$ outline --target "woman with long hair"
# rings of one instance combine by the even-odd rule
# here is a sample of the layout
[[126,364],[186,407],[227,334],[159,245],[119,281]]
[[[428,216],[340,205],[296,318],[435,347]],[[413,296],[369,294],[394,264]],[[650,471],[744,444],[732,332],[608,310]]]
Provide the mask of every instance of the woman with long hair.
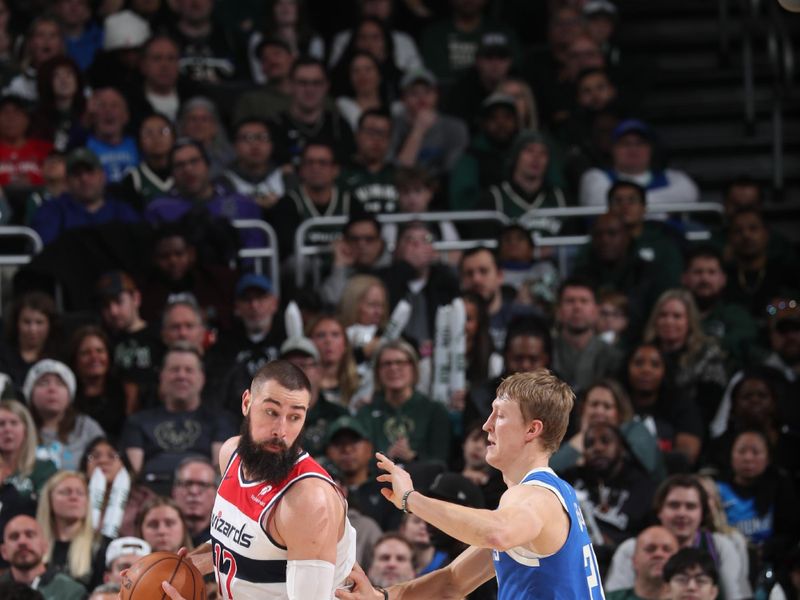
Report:
[[76,376],[77,388],[75,399],[75,406],[77,410],[95,419],[112,439],[116,439],[121,433],[126,416],[134,412],[137,405],[137,388],[135,384],[124,383],[115,373],[112,365],[110,343],[106,334],[99,326],[87,325],[77,329],[72,336],[69,355],[70,365]]
[[469,385],[474,386],[496,377],[502,373],[503,367],[502,357],[496,352],[489,329],[489,316],[487,302],[478,294],[474,292],[464,292],[461,297],[465,306],[466,319],[465,323],[466,359],[466,378]]
[[642,422],[634,419],[634,412],[629,398],[623,387],[615,379],[602,379],[589,386],[582,395],[576,411],[580,427],[578,432],[565,441],[559,449],[550,459],[550,466],[558,472],[579,464],[584,450],[584,435],[589,426],[596,423],[607,423],[617,427],[634,456],[657,484],[666,476],[664,460],[656,438]]
[[716,341],[703,332],[698,309],[690,291],[682,289],[666,290],[660,297],[652,310],[644,331],[643,341],[656,344],[664,355],[667,369],[667,377],[679,395],[687,398],[700,407],[704,424],[708,425],[715,414],[722,398],[728,379],[725,366],[725,355]]
[[88,483],[93,524],[96,531],[108,539],[116,539],[122,526],[131,490],[131,481],[129,465],[107,438],[98,437],[89,444],[80,461],[80,471],[87,479]]
[[42,292],[35,291],[27,293],[14,302],[8,322],[6,341],[0,346],[0,371],[10,376],[15,385],[21,387],[31,366],[39,360],[56,354],[59,340],[59,325],[56,306],[53,298]]
[[75,61],[67,56],[57,56],[45,62],[37,72],[37,86],[39,97],[38,106],[31,121],[31,137],[44,139],[52,142],[55,150],[62,152],[66,151],[69,142],[77,130],[83,127],[87,104],[84,92],[85,84],[83,75]]
[[336,106],[353,131],[357,131],[360,116],[369,109],[388,109],[388,93],[382,77],[381,69],[377,60],[370,52],[359,50],[353,53],[347,65],[346,72],[342,73],[342,81],[334,82],[336,99]]
[[358,274],[349,278],[341,297],[338,308],[338,314],[339,320],[346,330],[348,339],[353,350],[354,356],[359,365],[371,359],[380,342],[380,334],[385,327],[388,319],[388,294],[382,281],[373,275]]
[[658,346],[652,343],[641,343],[633,349],[626,361],[624,376],[627,389],[635,415],[656,438],[668,464],[673,464],[673,468],[680,468],[695,464],[699,455],[705,431],[699,409],[695,403],[688,398],[676,393],[667,378],[667,366],[665,358]]
[[35,511],[38,495],[43,485],[57,470],[51,461],[36,458],[37,437],[35,425],[28,409],[17,400],[0,400],[0,532],[10,518],[18,514],[31,514]]
[[161,497],[155,497],[145,503],[142,507],[136,520],[137,536],[149,543],[154,552],[159,551],[175,553],[182,547],[192,550],[194,546],[185,520],[179,508],[171,498]]
[[539,118],[536,100],[530,87],[526,82],[520,79],[512,78],[508,78],[499,85],[496,91],[499,93],[506,94],[514,99],[521,130],[539,131]]
[[23,391],[31,408],[31,412],[39,433],[39,447],[36,454],[40,457],[49,459],[60,469],[75,470],[78,466],[79,460],[89,443],[97,437],[104,436],[104,432],[98,423],[90,417],[79,412],[74,405],[74,398],[77,384],[73,372],[63,363],[50,359],[45,359],[35,364],[28,373],[23,387]]
[[43,530],[45,539],[50,543],[44,558],[49,567],[66,573],[71,577],[85,584],[89,583],[92,579],[94,556],[106,553],[102,544],[96,543],[89,502],[89,494],[85,478],[79,473],[68,470],[64,470],[51,477],[43,487],[37,510],[36,517]]
[[344,327],[340,321],[331,315],[322,315],[310,323],[307,330],[307,334],[319,351],[322,370],[321,390],[326,399],[331,402],[349,407],[351,399],[361,383],[357,370],[356,362]]

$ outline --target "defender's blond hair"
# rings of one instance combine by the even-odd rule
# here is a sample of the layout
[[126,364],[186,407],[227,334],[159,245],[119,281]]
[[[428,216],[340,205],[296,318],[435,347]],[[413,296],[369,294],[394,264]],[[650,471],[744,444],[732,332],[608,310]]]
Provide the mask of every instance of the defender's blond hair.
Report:
[[538,369],[530,372],[517,373],[503,380],[497,390],[497,398],[511,400],[519,405],[525,422],[540,420],[543,426],[540,441],[545,451],[552,453],[558,449],[566,432],[571,411],[575,401],[575,394],[568,384],[561,380],[548,370]]

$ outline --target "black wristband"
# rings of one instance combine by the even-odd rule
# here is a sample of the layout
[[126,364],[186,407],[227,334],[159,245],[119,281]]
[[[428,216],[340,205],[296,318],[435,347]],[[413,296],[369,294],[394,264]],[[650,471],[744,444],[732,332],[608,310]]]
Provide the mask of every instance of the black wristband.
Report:
[[376,587],[374,588],[383,594],[383,596],[384,600],[389,600],[389,596],[388,591],[384,588],[380,587]]

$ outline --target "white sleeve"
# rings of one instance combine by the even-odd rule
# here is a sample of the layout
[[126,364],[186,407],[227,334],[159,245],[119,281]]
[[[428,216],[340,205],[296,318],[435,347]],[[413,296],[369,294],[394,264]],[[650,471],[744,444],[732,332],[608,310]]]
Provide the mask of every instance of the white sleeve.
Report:
[[585,172],[581,177],[579,189],[579,201],[581,206],[604,206],[608,203],[606,196],[611,184],[610,178],[601,169],[593,168]]
[[603,581],[603,588],[606,593],[619,590],[631,588],[634,586],[635,578],[633,567],[633,558],[635,547],[635,538],[630,538],[621,543],[614,553],[611,563],[606,576]]
[[749,565],[746,561],[743,565],[742,559],[733,542],[724,535],[719,533],[714,533],[712,537],[719,556],[719,562],[718,567],[721,590],[726,600],[740,600],[753,597],[752,591],[748,579]]
[[335,566],[331,563],[321,560],[288,560],[287,564],[286,579],[288,600],[331,600],[334,594],[334,582]]

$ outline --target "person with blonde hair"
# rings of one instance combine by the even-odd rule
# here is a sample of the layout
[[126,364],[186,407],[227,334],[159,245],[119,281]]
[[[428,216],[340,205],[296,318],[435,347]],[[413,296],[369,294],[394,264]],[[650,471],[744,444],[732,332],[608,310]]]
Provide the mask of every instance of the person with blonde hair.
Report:
[[380,342],[379,334],[386,325],[388,318],[388,296],[385,285],[379,278],[371,275],[360,274],[350,278],[345,287],[338,308],[338,313],[340,321],[345,328],[357,362],[362,363],[371,359]]
[[497,86],[496,92],[510,96],[514,99],[517,113],[521,129],[526,130],[539,131],[539,117],[536,99],[530,87],[524,80],[515,78],[508,78]]
[[48,460],[36,459],[37,438],[35,425],[29,411],[17,400],[1,400],[0,405],[0,535],[9,519],[18,514],[34,514],[38,494],[47,479],[57,471],[54,464]]
[[320,386],[323,394],[328,401],[348,407],[352,397],[361,383],[353,353],[344,326],[334,315],[322,315],[311,322],[306,331],[308,338],[312,340],[319,353],[323,374]]
[[438,460],[446,463],[449,457],[451,430],[450,418],[444,404],[433,401],[415,389],[419,376],[419,360],[416,352],[408,342],[398,339],[383,344],[376,353],[374,364],[375,393],[370,403],[359,410],[356,417],[363,426],[376,449],[405,463],[415,460]]
[[708,425],[716,413],[728,381],[725,363],[725,356],[718,343],[703,332],[698,309],[690,291],[682,289],[671,289],[662,293],[655,304],[645,327],[643,338],[645,342],[655,343],[665,356],[667,375],[678,394],[697,404],[701,411],[704,424]]
[[488,435],[487,462],[501,471],[508,486],[496,510],[473,509],[429,497],[416,490],[408,473],[379,452],[378,467],[386,472],[377,478],[393,487],[382,492],[397,508],[414,514],[439,530],[470,546],[450,564],[421,578],[393,586],[388,590],[374,590],[363,573],[350,573],[355,585],[354,593],[336,592],[341,600],[360,600],[368,598],[426,598],[463,597],[494,577],[498,583],[498,598],[564,598],[602,600],[603,594],[597,562],[574,489],[547,467],[550,456],[559,446],[565,434],[575,396],[569,385],[545,369],[511,375],[498,386],[491,414],[483,427]]
[[89,504],[89,496],[87,482],[83,475],[74,471],[60,471],[47,481],[42,490],[35,518],[40,523],[49,546],[44,559],[52,568],[66,573],[76,580],[86,585],[94,581],[93,566],[99,557],[104,557],[106,544],[96,540]]

